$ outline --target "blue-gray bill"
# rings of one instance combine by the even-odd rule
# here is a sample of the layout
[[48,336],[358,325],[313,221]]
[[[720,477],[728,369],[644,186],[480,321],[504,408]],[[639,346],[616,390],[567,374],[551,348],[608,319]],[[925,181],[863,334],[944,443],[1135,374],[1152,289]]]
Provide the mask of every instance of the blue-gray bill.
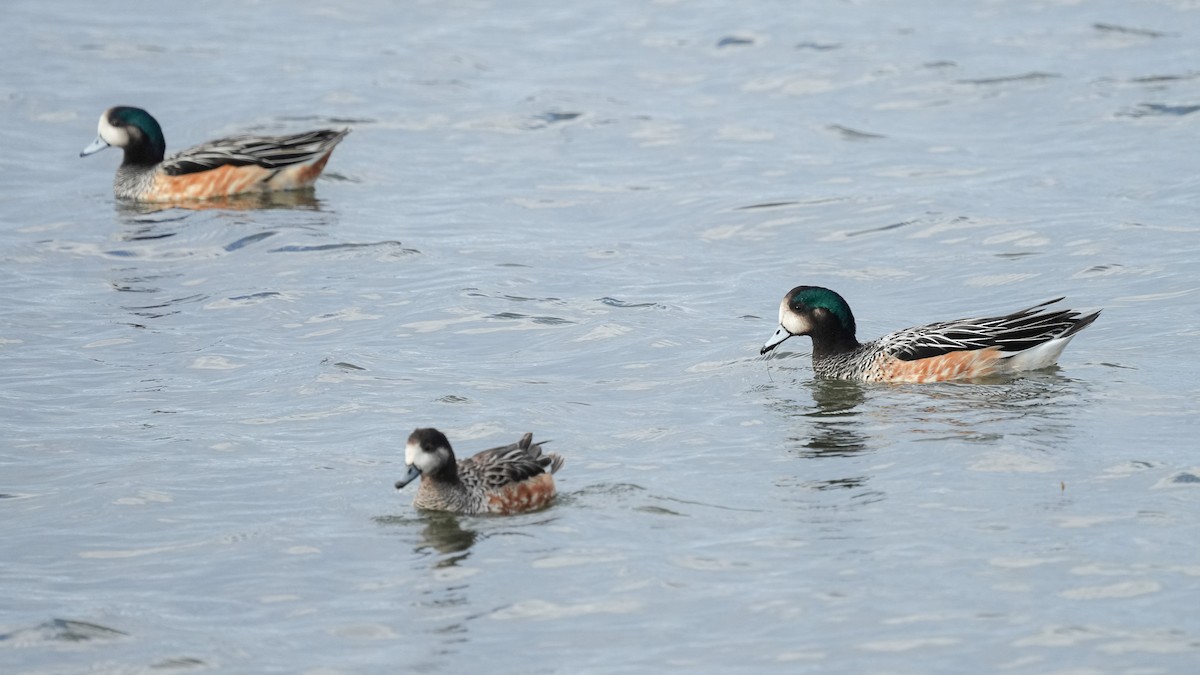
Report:
[[413,465],[406,465],[407,472],[405,476],[394,484],[396,489],[401,489],[408,484],[419,477],[421,474],[421,470]]
[[773,349],[781,343],[791,337],[793,335],[781,324],[767,342],[763,346],[760,351],[760,355],[765,354]]
[[88,156],[111,146],[98,135],[94,141],[81,151],[80,157]]

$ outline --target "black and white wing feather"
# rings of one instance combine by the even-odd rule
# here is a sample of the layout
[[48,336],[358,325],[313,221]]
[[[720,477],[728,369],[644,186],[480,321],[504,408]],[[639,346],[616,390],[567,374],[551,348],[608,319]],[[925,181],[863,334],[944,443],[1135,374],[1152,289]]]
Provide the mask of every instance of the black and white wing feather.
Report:
[[458,468],[461,480],[470,487],[470,483],[478,483],[488,488],[497,488],[514,483],[518,483],[548,471],[553,474],[562,465],[563,458],[553,453],[542,454],[541,446],[548,441],[532,443],[532,433],[526,433],[518,442],[486,450],[459,462]]
[[1071,310],[1045,310],[1049,306],[1064,299],[1057,298],[1004,316],[960,319],[905,329],[880,338],[878,342],[881,349],[901,360],[908,361],[938,356],[955,351],[975,350],[996,347],[1005,352],[1020,352],[1057,338],[1069,337],[1093,322],[1100,312],[1087,315]]
[[348,133],[349,129],[336,130],[324,129],[293,135],[272,137],[249,135],[240,135],[212,141],[190,148],[164,160],[160,168],[169,175],[180,175],[214,169],[227,165],[239,166],[254,165],[272,169],[313,161],[329,151]]

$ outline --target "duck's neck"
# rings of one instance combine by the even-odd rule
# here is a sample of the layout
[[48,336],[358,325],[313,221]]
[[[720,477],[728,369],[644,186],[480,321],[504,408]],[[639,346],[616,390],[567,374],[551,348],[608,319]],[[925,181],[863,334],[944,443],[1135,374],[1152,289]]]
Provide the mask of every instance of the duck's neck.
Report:
[[418,492],[414,502],[419,507],[438,511],[473,512],[477,510],[472,505],[472,495],[456,473],[435,472],[423,474]]
[[165,147],[149,142],[138,142],[125,147],[122,167],[135,167],[141,169],[150,168],[162,162],[165,156]]
[[852,352],[860,347],[860,343],[856,339],[854,334],[838,326],[822,326],[819,330],[813,331],[810,335],[813,342],[813,359],[824,359]]
[[442,465],[432,471],[426,473],[422,476],[422,480],[427,480],[445,485],[454,486],[463,486],[457,470],[457,463],[452,457],[450,462]]

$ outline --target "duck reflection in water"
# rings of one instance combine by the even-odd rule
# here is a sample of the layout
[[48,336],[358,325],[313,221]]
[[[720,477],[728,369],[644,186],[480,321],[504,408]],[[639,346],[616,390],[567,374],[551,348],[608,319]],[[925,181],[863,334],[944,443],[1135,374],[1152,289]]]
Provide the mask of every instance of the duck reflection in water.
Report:
[[[862,406],[866,399],[866,390],[861,383],[844,380],[818,379],[804,382],[801,386],[812,392],[813,406],[793,398],[774,398],[768,405],[794,426],[786,438],[788,452],[805,459],[822,459],[851,456],[871,449],[863,429]],[[868,476],[855,475],[821,479],[803,481],[805,488],[821,491],[833,489],[852,489],[862,487],[868,480]]]
[[455,514],[443,512],[425,512],[416,517],[404,515],[374,517],[375,522],[389,526],[403,526],[408,532],[416,524],[423,523],[420,541],[414,546],[414,552],[420,555],[437,554],[442,555],[434,565],[435,568],[452,567],[468,558],[472,547],[479,537],[479,533],[474,529],[463,527],[461,517]]
[[308,188],[299,190],[276,192],[252,193],[201,200],[186,200],[171,202],[139,202],[119,201],[114,205],[119,215],[134,216],[152,214],[174,209],[194,211],[224,210],[237,211],[266,210],[298,210],[321,211],[321,202],[316,196],[315,189]]
[[423,541],[415,550],[421,552],[431,549],[445,556],[434,566],[439,567],[452,567],[469,557],[471,548],[478,538],[478,531],[462,527],[459,516],[451,513],[429,513],[426,518],[427,524],[421,533]]
[[860,407],[865,402],[865,391],[861,383],[841,380],[815,379],[808,384],[814,403],[813,408],[792,413],[811,421],[810,432],[807,437],[793,439],[802,443],[805,450],[801,451],[802,456],[845,456],[855,454],[868,449],[866,436],[861,433]]

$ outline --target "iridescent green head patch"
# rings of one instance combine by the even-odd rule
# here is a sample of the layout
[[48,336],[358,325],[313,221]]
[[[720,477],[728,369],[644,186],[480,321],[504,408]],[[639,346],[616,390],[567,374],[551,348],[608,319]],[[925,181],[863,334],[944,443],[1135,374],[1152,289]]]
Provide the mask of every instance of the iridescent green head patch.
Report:
[[801,286],[795,288],[789,293],[788,300],[789,307],[798,313],[809,314],[814,310],[820,308],[828,311],[837,318],[844,328],[852,335],[857,331],[853,315],[846,301],[837,293],[826,288],[811,286]]
[[110,123],[114,126],[127,126],[134,127],[141,131],[143,135],[151,146],[165,151],[165,139],[159,123],[147,112],[139,108],[124,106],[119,106],[111,109],[109,113]]

